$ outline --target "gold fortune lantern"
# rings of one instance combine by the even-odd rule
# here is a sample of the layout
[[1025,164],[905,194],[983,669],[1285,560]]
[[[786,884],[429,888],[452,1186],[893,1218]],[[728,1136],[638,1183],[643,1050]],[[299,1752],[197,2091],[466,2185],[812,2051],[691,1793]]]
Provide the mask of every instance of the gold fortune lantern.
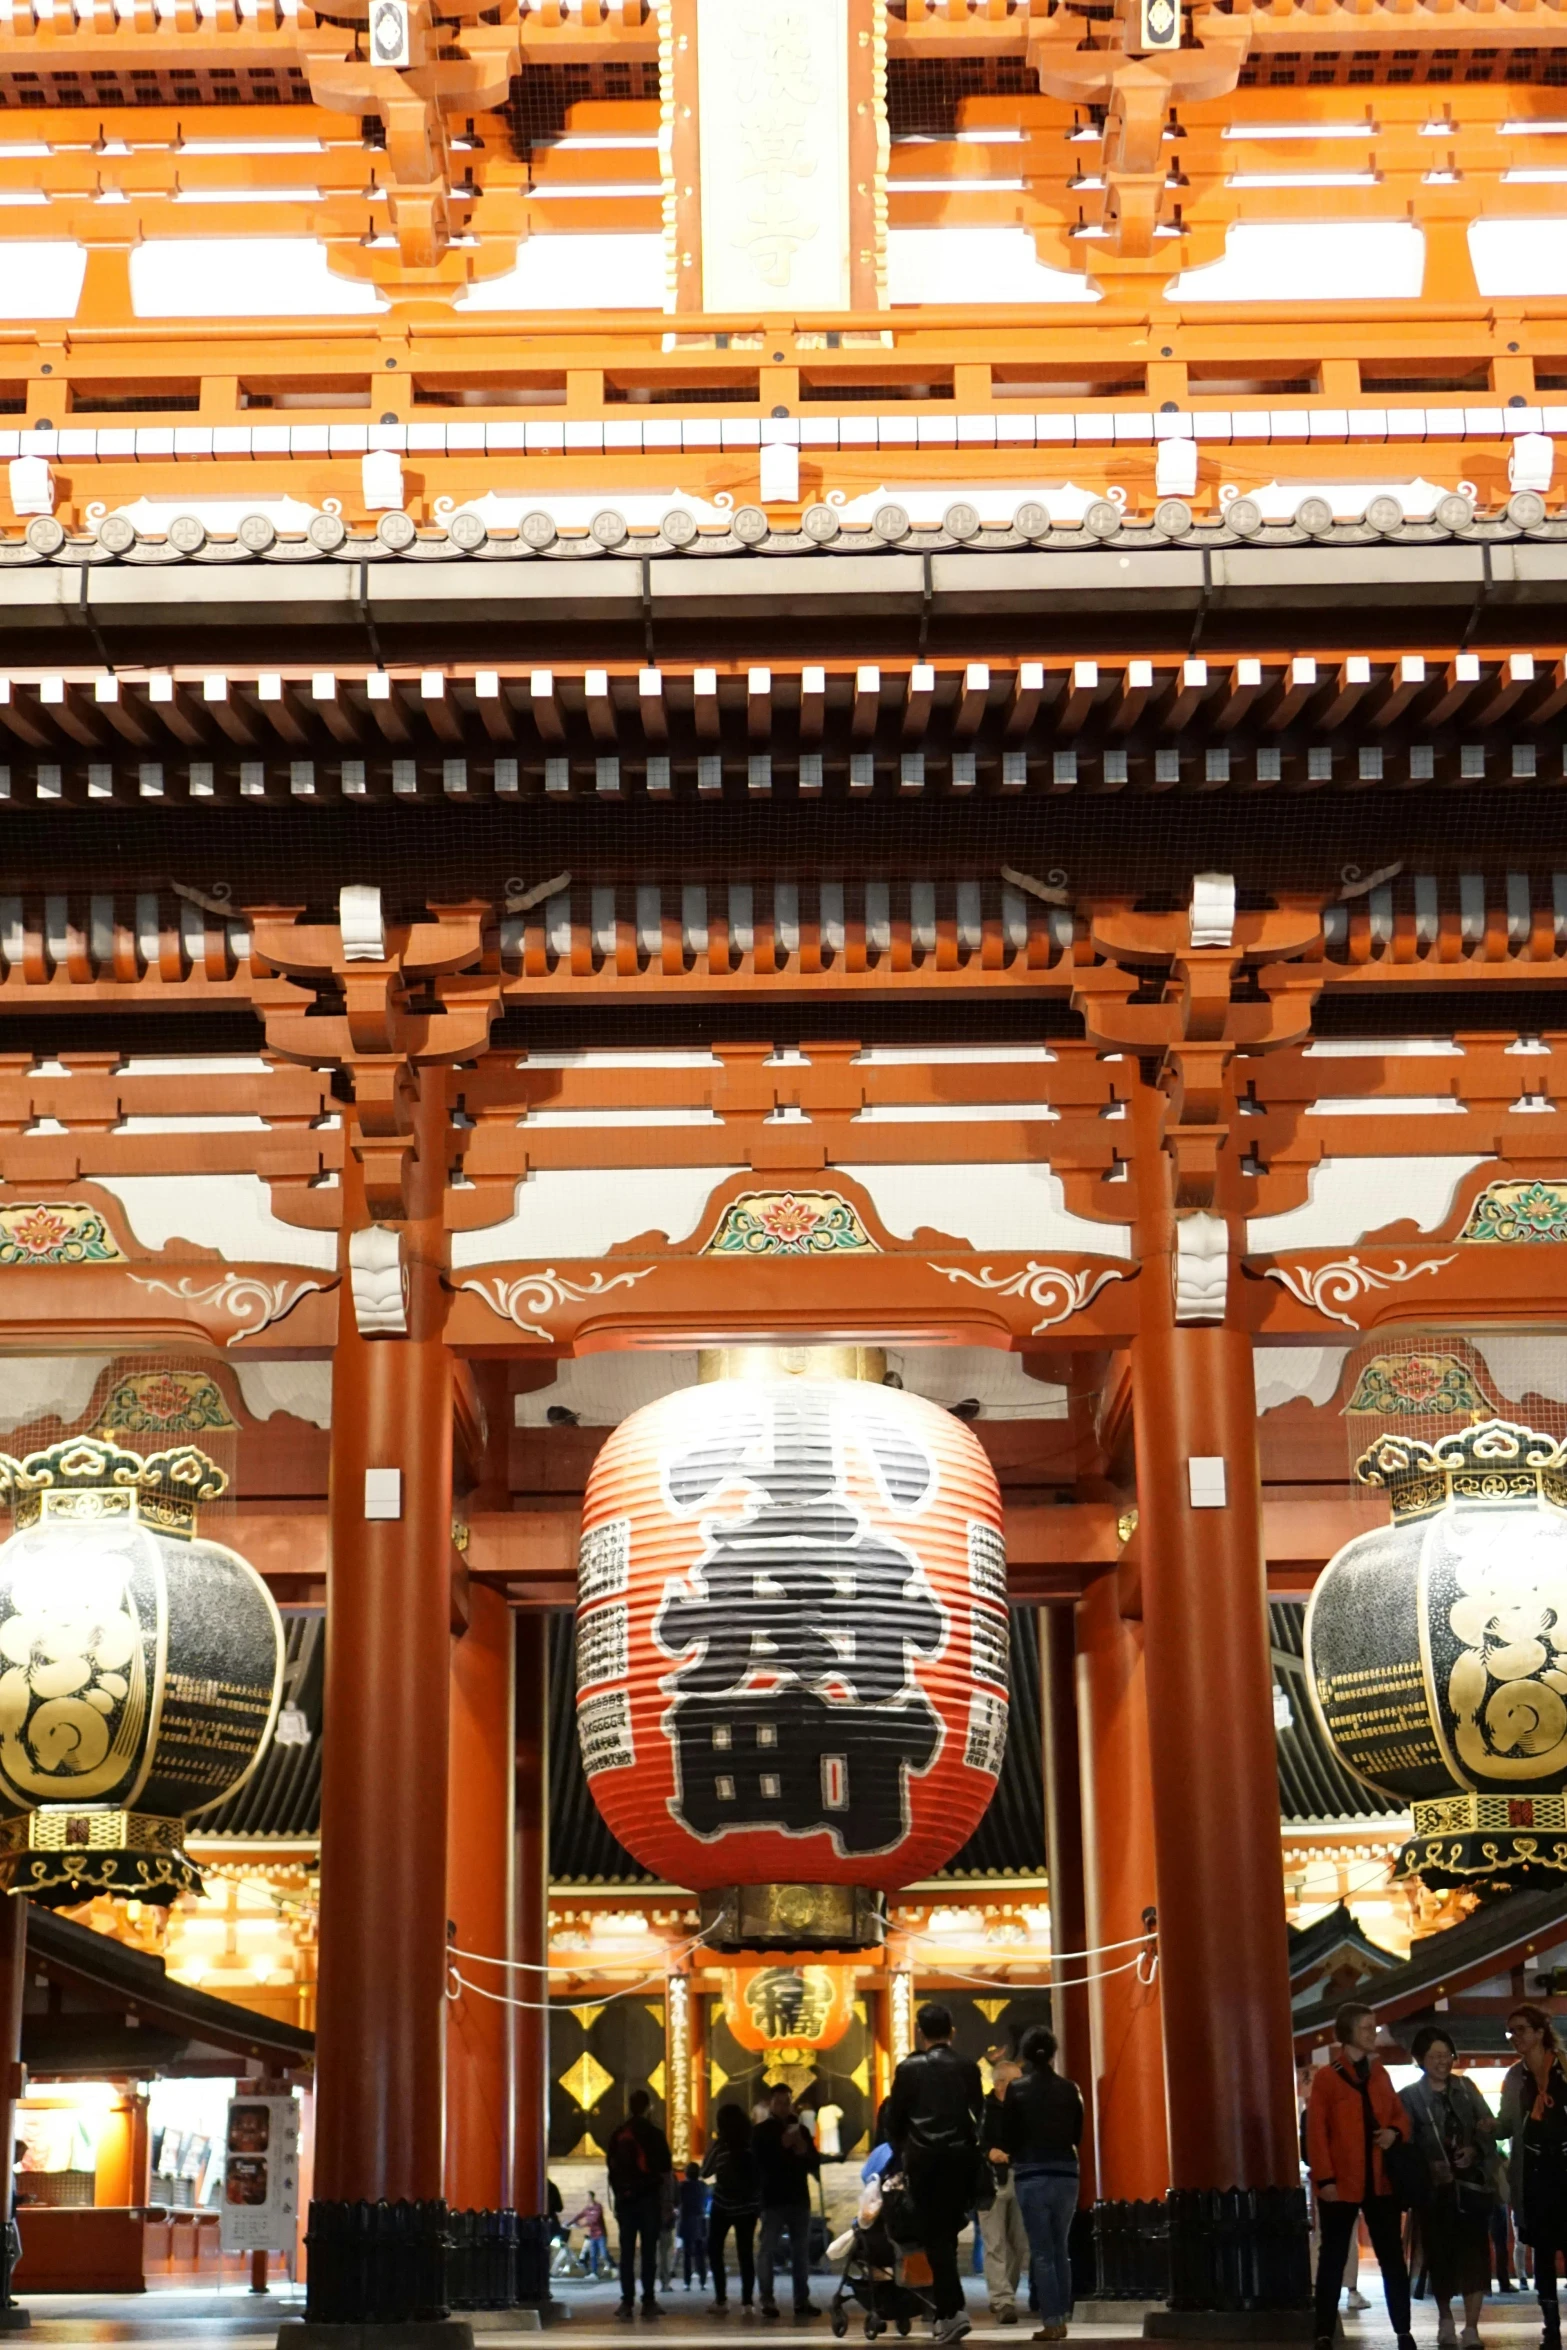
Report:
[[223,1493],[228,1477],[207,1455],[189,1444],[143,1456],[98,1436],[77,1436],[19,1461],[0,1454],[0,1488],[11,1498],[16,1530],[0,1550],[0,1884],[49,1907],[71,1906],[104,1891],[165,1905],[201,1883],[183,1848],[187,1818],[226,1797],[253,1771],[275,1726],[285,1648],[278,1611],[262,1579],[243,1557],[197,1533],[197,1506]]
[[1304,1628],[1308,1686],[1320,1725],[1341,1762],[1361,1781],[1412,1806],[1413,1833],[1400,1855],[1400,1871],[1436,1887],[1500,1885],[1567,1875],[1567,1444],[1522,1426],[1491,1418],[1429,1443],[1391,1432],[1380,1435],[1356,1464],[1360,1482],[1388,1488],[1392,1523],[1356,1537],[1330,1560],[1313,1592]]

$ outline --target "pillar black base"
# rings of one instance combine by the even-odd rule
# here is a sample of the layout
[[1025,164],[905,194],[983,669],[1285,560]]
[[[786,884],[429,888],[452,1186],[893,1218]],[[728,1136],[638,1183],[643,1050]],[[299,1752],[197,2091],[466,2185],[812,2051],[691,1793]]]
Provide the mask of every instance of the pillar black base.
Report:
[[31,2316],[28,2309],[13,2304],[0,2307],[0,2334],[30,2330]]
[[324,2323],[307,2318],[284,2319],[278,2330],[277,2350],[474,2350],[473,2329],[466,2320],[449,2318],[380,2323]]
[[[309,2260],[305,2326],[326,2329],[331,2338],[352,2350],[341,2328],[369,2328],[387,2350],[417,2350],[413,2335],[405,2345],[390,2342],[394,2330],[415,2327],[428,2350],[471,2350],[471,2329],[459,2322],[460,2339],[431,2331],[450,2321],[449,2265],[453,2249],[451,2218],[444,2200],[423,2201],[312,2201],[306,2239]],[[279,2340],[300,2341],[285,2325]]]
[[1164,2201],[1100,2201],[1074,2218],[1070,2243],[1076,2298],[1090,2304],[1139,2304],[1162,2304],[1170,2297],[1168,2209]]
[[553,2242],[550,2218],[503,2209],[455,2210],[448,2214],[449,2250],[447,2264],[448,2301],[453,2312],[474,2316],[495,2312],[542,2322],[550,2308],[550,2256]]
[[[1308,2220],[1304,2191],[1298,2187],[1264,2189],[1172,2190],[1167,2199],[1171,2317],[1232,2318],[1250,2322],[1266,2317],[1275,2330],[1237,2332],[1238,2340],[1290,2340],[1312,2331]],[[1201,2325],[1181,2330],[1201,2333]]]
[[1071,2248],[1075,2288],[1086,2309],[1109,2304],[1168,2304],[1148,2310],[1142,2329],[1149,2338],[1288,2343],[1312,2335],[1307,2214],[1301,2189],[1268,2190],[1172,2191],[1163,2201],[1097,2203],[1074,2222]]

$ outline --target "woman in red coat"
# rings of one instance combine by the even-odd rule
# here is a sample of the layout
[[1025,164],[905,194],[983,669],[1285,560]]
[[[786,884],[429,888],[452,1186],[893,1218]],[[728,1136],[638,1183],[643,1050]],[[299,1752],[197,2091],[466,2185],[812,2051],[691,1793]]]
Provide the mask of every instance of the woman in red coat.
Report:
[[1320,2250],[1315,2293],[1317,2350],[1331,2350],[1336,2324],[1338,2297],[1352,2235],[1362,2211],[1381,2271],[1389,2319],[1397,2336],[1398,2350],[1412,2350],[1409,2278],[1402,2247],[1400,2216],[1384,2161],[1385,2149],[1410,2134],[1410,2123],[1383,2064],[1372,2054],[1378,2033],[1374,2013],[1368,2006],[1350,2003],[1334,2019],[1338,2047],[1332,2060],[1315,2071],[1307,2111],[1307,2152],[1320,2223]]

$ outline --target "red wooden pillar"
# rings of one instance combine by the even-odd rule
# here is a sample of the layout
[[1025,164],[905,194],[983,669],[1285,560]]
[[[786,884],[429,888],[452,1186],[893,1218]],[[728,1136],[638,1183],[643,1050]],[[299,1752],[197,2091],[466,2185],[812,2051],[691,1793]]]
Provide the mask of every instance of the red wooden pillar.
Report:
[[[447,1785],[452,1486],[452,1376],[444,1335],[442,1193],[446,1154],[442,1072],[420,1071],[414,1114],[418,1152],[407,1176],[412,1214],[404,1228],[409,1334],[367,1340],[358,1330],[349,1280],[343,1280],[335,1368],[329,1504],[332,1554],[328,1591],[317,2049],[318,2082],[315,2201],[437,2199],[443,2190],[442,2114],[445,2033]],[[351,1155],[343,1177],[348,1229],[369,1222],[359,1170]],[[398,1472],[394,1517],[366,1515],[387,1502],[367,1488],[367,1471]]]
[[1176,1324],[1173,1276],[1175,1221],[1171,1164],[1158,1136],[1156,1097],[1138,1101],[1140,1320],[1132,1361],[1148,1718],[1153,1784],[1171,2184],[1173,2188],[1295,2188],[1299,2174],[1254,1382],[1249,1332],[1227,1323]]
[[548,1726],[547,1617],[537,1613],[518,1613],[515,1632],[514,1957],[534,1971],[517,1971],[514,1996],[532,2004],[511,2011],[513,2154],[512,2200],[519,2214],[543,2215],[546,2201],[548,2093],[547,1972],[548,1956]]
[[1116,1575],[1112,1571],[1092,1582],[1076,1610],[1077,1709],[1082,1771],[1086,1944],[1098,1952],[1080,1971],[1101,1977],[1086,1989],[1092,2048],[1091,2096],[1098,2195],[1111,2202],[1161,2199],[1169,2184],[1160,1988],[1123,1969],[1138,1956],[1136,1948],[1110,1948],[1144,1932],[1144,1911],[1155,1904],[1153,1796],[1145,1693],[1142,1628],[1120,1614]]
[[[510,1744],[514,1697],[514,1641],[510,1607],[500,1594],[476,1583],[469,1588],[467,1627],[452,1649],[447,1909],[457,1948],[494,1962],[512,1957],[513,1775]],[[538,1995],[503,1965],[459,1958],[457,1971],[471,1985],[447,2008],[446,2195],[454,2209],[500,2209],[510,2202],[512,2143],[510,2100],[510,2011],[502,1998]]]
[[1089,2087],[1092,2075],[1089,1990],[1082,1979],[1092,1968],[1080,1955],[1089,1944],[1085,1912],[1084,1841],[1074,1669],[1074,1628],[1071,1608],[1044,1606],[1039,1613],[1041,1700],[1046,1835],[1052,1950],[1066,1955],[1052,1970],[1051,2010],[1058,2044],[1057,2070],[1084,2088],[1085,2124],[1081,2155],[1081,2198],[1091,2204],[1095,2195],[1094,2107]]

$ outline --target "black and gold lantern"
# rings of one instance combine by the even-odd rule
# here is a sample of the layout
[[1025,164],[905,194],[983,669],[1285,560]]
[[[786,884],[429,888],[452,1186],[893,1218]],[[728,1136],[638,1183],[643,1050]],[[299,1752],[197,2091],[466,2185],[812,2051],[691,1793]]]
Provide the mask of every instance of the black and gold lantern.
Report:
[[16,1531],[0,1550],[0,1884],[51,1908],[74,1905],[104,1891],[165,1905],[201,1883],[183,1848],[186,1819],[230,1794],[254,1769],[275,1724],[285,1646],[278,1611],[261,1577],[240,1555],[197,1533],[197,1506],[222,1494],[228,1477],[207,1455],[189,1444],[143,1456],[102,1437],[79,1435],[18,1462],[0,1454],[0,1487],[12,1502]]
[[1319,1723],[1341,1762],[1365,1784],[1412,1805],[1413,1833],[1400,1855],[1400,1872],[1437,1887],[1513,1883],[1567,1871],[1567,1443],[1493,1418],[1430,1443],[1387,1432],[1356,1463],[1359,1481],[1389,1490],[1392,1523],[1352,1540],[1329,1562],[1311,1597],[1304,1630],[1308,1685]]

